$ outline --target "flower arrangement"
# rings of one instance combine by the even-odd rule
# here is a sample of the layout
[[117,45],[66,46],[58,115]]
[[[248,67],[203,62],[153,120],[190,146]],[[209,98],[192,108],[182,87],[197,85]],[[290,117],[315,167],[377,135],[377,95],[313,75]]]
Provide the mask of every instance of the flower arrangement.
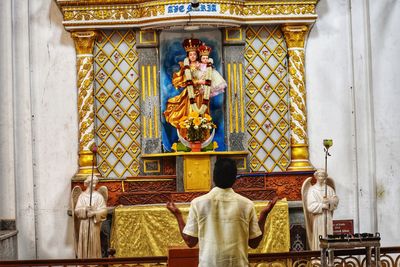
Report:
[[182,117],[179,122],[179,129],[187,129],[187,137],[188,141],[193,142],[200,141],[198,142],[203,142],[206,138],[211,129],[216,128],[216,125],[212,122],[212,118],[208,114],[204,114],[200,116],[198,112],[193,111],[187,116]]

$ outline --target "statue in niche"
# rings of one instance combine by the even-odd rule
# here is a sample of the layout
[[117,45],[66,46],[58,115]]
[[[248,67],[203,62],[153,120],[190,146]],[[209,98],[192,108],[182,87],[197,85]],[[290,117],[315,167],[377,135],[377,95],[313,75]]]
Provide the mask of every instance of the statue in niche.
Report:
[[[302,199],[306,225],[308,243],[311,250],[319,250],[319,236],[325,237],[328,234],[333,234],[333,224],[332,219],[334,210],[337,208],[339,200],[335,192],[335,185],[333,179],[327,176],[326,172],[322,169],[317,169],[314,174],[316,182],[313,186],[311,182],[314,177],[310,177],[305,180],[302,186]],[[327,224],[326,228],[328,233],[325,233],[325,223]],[[326,215],[326,221],[324,220]]]
[[[213,61],[209,56],[211,52],[211,48],[207,46],[198,39],[185,39],[182,45],[187,53],[187,57],[180,64],[180,70],[173,74],[172,83],[176,89],[183,88],[180,94],[168,99],[164,114],[166,121],[177,129],[179,139],[184,145],[188,146],[186,129],[179,129],[179,122],[183,117],[188,116],[191,112],[195,111],[201,116],[210,115],[210,99],[224,92],[227,85],[223,78],[213,66]],[[212,140],[213,135],[207,136],[207,140],[204,142],[203,147],[209,144]]]
[[106,205],[108,197],[108,192],[107,187],[102,186],[95,190],[98,180],[98,179],[95,175],[92,179],[89,175],[84,182],[86,188],[84,192],[79,186],[75,186],[72,191],[71,198],[73,219],[74,223],[74,230],[75,252],[77,258],[102,258],[100,236],[101,225],[107,216],[107,210]]

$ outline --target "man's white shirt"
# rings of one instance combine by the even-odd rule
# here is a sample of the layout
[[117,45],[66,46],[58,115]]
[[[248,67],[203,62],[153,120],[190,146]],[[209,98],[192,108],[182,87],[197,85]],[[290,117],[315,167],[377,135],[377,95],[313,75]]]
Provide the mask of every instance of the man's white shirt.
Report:
[[262,234],[259,227],[254,205],[252,201],[234,192],[232,188],[222,189],[215,186],[209,193],[192,200],[186,225],[182,233],[199,238],[199,266],[204,267],[239,267],[248,266],[248,240],[258,237]]

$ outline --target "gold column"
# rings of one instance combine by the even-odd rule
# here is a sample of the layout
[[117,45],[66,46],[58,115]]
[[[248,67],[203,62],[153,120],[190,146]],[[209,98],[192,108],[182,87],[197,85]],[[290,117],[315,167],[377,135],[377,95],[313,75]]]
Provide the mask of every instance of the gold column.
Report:
[[93,50],[94,44],[97,34],[95,31],[85,31],[81,32],[73,32],[72,37],[75,43],[77,62],[76,66],[77,70],[78,105],[79,123],[79,169],[76,175],[79,177],[86,176],[92,173],[92,164],[94,164],[94,174],[99,176],[96,160],[90,148],[95,142],[95,132],[94,121],[95,117],[94,108],[94,61]]
[[313,170],[314,169],[309,160],[309,151],[307,131],[306,93],[305,80],[305,48],[304,50],[305,40],[309,31],[309,27],[305,25],[286,25],[282,27],[288,49],[289,61],[289,86],[290,108],[290,119],[291,141],[291,162],[287,171]]

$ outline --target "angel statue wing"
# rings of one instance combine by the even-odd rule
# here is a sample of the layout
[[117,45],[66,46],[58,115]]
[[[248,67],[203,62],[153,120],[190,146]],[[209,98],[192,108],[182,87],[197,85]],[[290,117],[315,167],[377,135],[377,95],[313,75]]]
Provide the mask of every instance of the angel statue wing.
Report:
[[107,206],[108,196],[108,188],[105,186],[101,186],[96,190],[103,196],[106,206]]
[[71,205],[73,221],[73,227],[74,241],[75,255],[77,258],[77,253],[79,237],[79,231],[80,225],[79,220],[75,215],[75,208],[79,197],[82,192],[82,190],[79,186],[75,186],[72,190],[71,195]]
[[307,241],[310,248],[310,242],[311,242],[313,238],[312,231],[312,222],[311,218],[312,214],[308,211],[307,206],[308,208],[307,196],[308,192],[312,185],[311,182],[313,178],[314,177],[308,177],[303,183],[301,191],[303,208],[307,237]]
[[334,180],[330,177],[327,177],[326,181],[327,185],[331,187],[334,191],[336,191],[335,184]]

